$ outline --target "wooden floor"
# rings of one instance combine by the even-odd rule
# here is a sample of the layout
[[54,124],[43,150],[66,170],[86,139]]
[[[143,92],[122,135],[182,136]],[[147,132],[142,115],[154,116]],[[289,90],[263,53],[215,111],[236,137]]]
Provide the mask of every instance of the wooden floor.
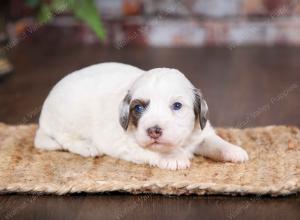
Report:
[[[87,46],[73,45],[63,46],[26,42],[12,49],[9,54],[15,68],[14,74],[0,82],[0,121],[15,124],[36,122],[44,99],[52,86],[67,73],[82,67],[99,62],[114,61],[132,64],[145,69],[164,66],[178,68],[187,75],[195,85],[201,88],[207,100],[210,111],[210,119],[215,126],[227,126],[244,127],[261,126],[273,124],[287,124],[300,126],[300,48],[278,47],[274,48],[262,47],[238,48],[231,50],[227,48],[181,48],[175,49],[135,48],[111,49],[94,46]],[[300,220],[300,196],[294,196],[275,198],[252,196],[243,197],[217,196],[190,196],[172,197],[152,195],[143,195],[137,196],[125,194],[114,193],[102,195],[92,195],[84,194],[61,196],[23,195],[0,195],[0,219],[164,219],[168,218],[177,219],[277,219]]]

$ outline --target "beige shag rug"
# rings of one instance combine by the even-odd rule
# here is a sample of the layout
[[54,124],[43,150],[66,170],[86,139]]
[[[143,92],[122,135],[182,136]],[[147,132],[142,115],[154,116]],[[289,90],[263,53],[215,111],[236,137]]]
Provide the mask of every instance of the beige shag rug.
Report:
[[233,143],[243,146],[248,152],[251,158],[249,162],[242,164],[216,162],[199,156],[193,159],[191,168],[186,170],[172,171],[155,168],[144,165],[139,165],[105,156],[97,158],[84,158],[74,154],[60,151],[39,151],[33,147],[33,139],[37,125],[11,126],[0,123],[0,193],[15,192],[34,192],[60,194],[80,192],[99,192],[118,191],[134,193],[187,194],[227,194],[236,195],[240,194],[285,195],[300,192],[300,131],[297,127],[277,126],[272,126],[239,130],[241,129],[218,129],[218,133],[224,138]]

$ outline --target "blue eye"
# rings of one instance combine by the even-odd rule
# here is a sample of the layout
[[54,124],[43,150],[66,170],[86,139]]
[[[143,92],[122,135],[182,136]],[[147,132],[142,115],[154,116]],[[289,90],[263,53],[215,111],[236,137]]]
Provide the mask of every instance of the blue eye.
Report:
[[172,109],[175,110],[180,110],[182,108],[182,104],[180,102],[176,102],[172,105]]
[[140,113],[142,113],[144,111],[144,107],[141,105],[136,105],[134,108],[135,112]]

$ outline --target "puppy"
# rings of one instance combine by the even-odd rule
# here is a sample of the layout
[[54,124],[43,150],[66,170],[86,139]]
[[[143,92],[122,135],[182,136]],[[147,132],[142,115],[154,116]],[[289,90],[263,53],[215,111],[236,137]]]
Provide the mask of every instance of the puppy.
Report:
[[184,169],[190,167],[190,160],[195,153],[219,161],[243,162],[248,160],[248,155],[242,148],[229,143],[217,136],[208,120],[208,107],[202,95],[181,72],[175,69],[163,68],[158,68],[147,71],[128,65],[119,63],[101,63],[76,71],[68,75],[55,85],[45,101],[43,106],[35,139],[35,146],[40,149],[53,150],[63,149],[87,157],[105,154],[114,157],[140,164],[147,164],[164,169]]

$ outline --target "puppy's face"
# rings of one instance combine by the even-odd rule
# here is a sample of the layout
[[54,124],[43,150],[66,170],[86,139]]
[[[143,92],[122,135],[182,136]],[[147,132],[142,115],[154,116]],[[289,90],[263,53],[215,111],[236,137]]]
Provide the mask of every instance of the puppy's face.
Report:
[[121,104],[120,113],[120,122],[123,128],[132,134],[135,138],[138,144],[142,147],[161,152],[170,152],[176,147],[181,147],[194,130],[195,126],[205,126],[207,107],[205,102],[198,91],[194,89],[193,85],[185,78],[183,74],[176,70],[164,68],[158,68],[149,71],[140,77],[133,85]]

